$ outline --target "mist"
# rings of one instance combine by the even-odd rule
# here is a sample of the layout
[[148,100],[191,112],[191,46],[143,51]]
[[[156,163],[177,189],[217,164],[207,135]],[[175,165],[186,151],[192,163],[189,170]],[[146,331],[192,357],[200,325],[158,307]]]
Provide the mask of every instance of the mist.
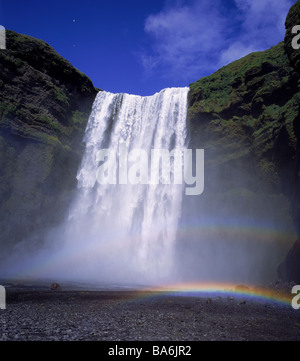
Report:
[[[106,148],[118,154],[120,138],[131,149],[144,149],[150,154],[152,148],[184,151],[188,147],[200,150],[202,142],[191,139],[186,121],[188,88],[169,88],[151,97],[143,97],[101,92],[95,101],[84,139],[86,150],[77,174],[78,186],[68,210],[60,225],[41,235],[37,234],[24,240],[16,245],[10,255],[3,259],[1,267],[1,278],[11,279],[46,280],[58,282],[79,282],[101,287],[124,286],[142,287],[149,286],[160,286],[192,282],[263,284],[276,281],[278,267],[295,238],[292,222],[285,212],[288,203],[285,197],[263,192],[264,185],[260,184],[249,161],[242,166],[232,164],[230,168],[219,165],[211,165],[212,149],[205,150],[203,189],[195,195],[186,195],[184,184],[112,184],[99,182],[97,170],[100,164],[98,155],[100,150]],[[194,157],[194,173],[198,166]],[[141,177],[141,172],[136,172],[136,178]]]

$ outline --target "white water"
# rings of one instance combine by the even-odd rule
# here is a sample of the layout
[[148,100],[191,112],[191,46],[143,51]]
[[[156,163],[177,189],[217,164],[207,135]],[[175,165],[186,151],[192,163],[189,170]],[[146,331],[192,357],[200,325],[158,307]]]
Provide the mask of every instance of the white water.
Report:
[[[97,172],[100,163],[96,160],[99,149],[108,148],[117,155],[120,143],[131,149],[143,149],[149,156],[152,149],[185,150],[187,137],[186,122],[188,88],[174,88],[164,90],[150,97],[143,97],[125,94],[99,93],[94,103],[85,136],[86,149],[78,174],[78,187],[67,217],[62,225],[48,234],[42,250],[36,250],[41,243],[39,235],[18,245],[13,255],[0,265],[1,278],[30,279],[77,282],[107,286],[165,285],[188,281],[258,283],[275,278],[276,270],[283,253],[282,235],[278,230],[290,230],[290,224],[284,219],[280,224],[278,214],[270,212],[269,206],[265,207],[265,200],[251,198],[250,211],[247,202],[231,204],[223,197],[219,198],[218,186],[222,180],[213,168],[208,175],[216,198],[212,193],[200,201],[197,197],[183,197],[185,186],[172,184],[102,185],[97,182]],[[248,183],[250,174],[245,174],[243,168],[232,173],[232,190],[236,187],[234,180],[238,177]],[[259,225],[265,219],[272,225],[267,229]],[[246,221],[237,217],[236,205]],[[288,237],[290,244],[296,238],[292,233]],[[180,220],[183,203],[185,212]],[[279,232],[274,241],[274,231]],[[259,215],[253,214],[259,209]],[[248,198],[241,197],[241,202]]]
[[175,149],[184,150],[186,141],[186,121],[188,88],[168,88],[152,96],[144,97],[126,94],[114,94],[106,92],[100,92],[95,100],[84,138],[86,145],[84,157],[77,175],[78,187],[76,198],[72,204],[64,235],[64,247],[56,257],[63,262],[57,264],[60,273],[69,278],[86,279],[102,282],[157,284],[174,278],[173,250],[177,227],[181,212],[183,186],[171,184],[103,185],[98,183],[96,178],[99,165],[97,154],[100,149],[108,148],[118,155],[120,142],[130,149],[144,149],[149,155],[152,149]]

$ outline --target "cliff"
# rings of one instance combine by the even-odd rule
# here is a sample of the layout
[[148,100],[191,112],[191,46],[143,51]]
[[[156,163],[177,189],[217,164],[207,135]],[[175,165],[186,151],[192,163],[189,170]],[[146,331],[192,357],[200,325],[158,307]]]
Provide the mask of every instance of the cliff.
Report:
[[[300,232],[300,163],[299,156],[300,92],[299,50],[295,51],[291,46],[291,28],[300,22],[300,2],[298,1],[290,10],[286,22],[286,34],[285,41],[263,52],[253,53],[222,68],[215,73],[190,85],[188,117],[191,131],[190,146],[194,148],[204,148],[206,153],[206,189],[208,201],[207,212],[227,219],[229,212],[231,217],[241,217],[241,214],[256,223],[267,222],[270,228],[284,231],[281,240],[274,241],[274,247],[281,247],[282,261],[287,253],[287,259],[279,268],[279,278],[300,282],[300,253],[295,254],[300,245],[290,243]],[[210,207],[218,196],[218,208]]]
[[7,30],[7,50],[0,50],[0,211],[0,242],[2,250],[24,239],[33,232],[37,235],[46,228],[56,224],[62,216],[70,198],[72,191],[76,185],[76,173],[83,150],[81,141],[92,105],[97,92],[90,80],[59,55],[45,42]]

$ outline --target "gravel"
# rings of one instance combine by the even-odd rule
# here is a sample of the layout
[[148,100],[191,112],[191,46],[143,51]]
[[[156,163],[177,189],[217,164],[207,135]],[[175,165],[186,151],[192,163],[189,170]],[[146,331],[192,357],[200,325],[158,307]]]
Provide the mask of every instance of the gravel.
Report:
[[300,340],[300,310],[294,310],[291,306],[234,297],[193,297],[159,293],[130,291],[106,291],[74,290],[52,291],[45,289],[36,289],[28,287],[8,287],[7,292],[7,299],[6,310],[0,310],[0,340],[5,341],[100,341],[189,341],[212,340],[295,340]]

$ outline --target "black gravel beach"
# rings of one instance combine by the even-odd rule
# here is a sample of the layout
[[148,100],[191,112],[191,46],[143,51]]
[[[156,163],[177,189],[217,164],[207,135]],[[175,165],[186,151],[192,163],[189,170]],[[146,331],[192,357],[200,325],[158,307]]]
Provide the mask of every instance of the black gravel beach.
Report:
[[258,300],[245,298],[224,296],[212,297],[180,296],[173,294],[156,293],[148,291],[120,290],[87,290],[81,289],[75,290],[69,289],[58,291],[53,291],[44,287],[37,287],[14,285],[10,285],[6,289],[6,309],[0,310],[0,340],[5,341],[209,341],[231,341],[235,340],[242,341],[256,340],[261,341],[300,341],[300,310],[294,310],[291,306]]

